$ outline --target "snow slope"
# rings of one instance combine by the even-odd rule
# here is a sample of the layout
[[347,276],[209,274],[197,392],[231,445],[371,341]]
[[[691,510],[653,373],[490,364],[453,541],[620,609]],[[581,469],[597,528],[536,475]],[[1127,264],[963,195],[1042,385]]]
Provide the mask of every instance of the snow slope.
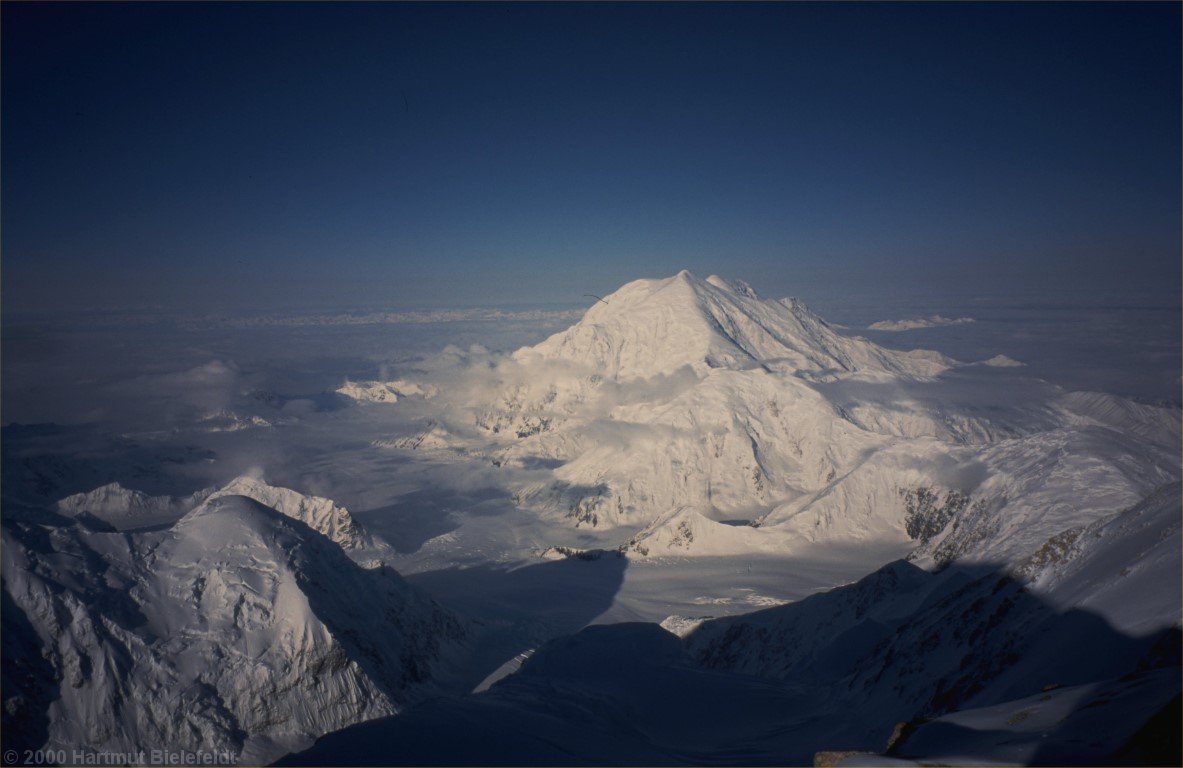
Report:
[[56,504],[57,511],[70,516],[90,515],[118,529],[135,528],[174,522],[206,498],[211,491],[199,491],[188,497],[176,498],[165,496],[151,496],[143,492],[125,488],[116,481],[84,493],[75,494],[59,500]]
[[75,517],[89,515],[119,530],[131,530],[174,522],[204,501],[229,496],[245,496],[307,525],[348,550],[380,547],[380,543],[371,538],[353,518],[347,509],[326,498],[302,494],[294,490],[272,486],[254,475],[241,475],[219,489],[206,489],[185,497],[151,496],[142,492],[123,488],[118,482],[61,499],[56,505],[59,512]]
[[763,300],[745,283],[712,276],[703,280],[685,270],[668,279],[632,281],[591,307],[577,324],[536,346],[517,351],[517,359],[563,360],[592,367],[608,380],[649,378],[689,366],[699,372],[712,368],[740,368],[763,364],[814,374],[856,371],[887,371],[909,375],[932,376],[947,368],[951,362],[936,353],[899,353],[838,334],[797,299]]
[[243,475],[208,496],[213,499],[229,496],[245,496],[307,525],[347,550],[375,547],[375,543],[354,519],[346,509],[336,504],[330,499],[302,494],[294,490],[270,486],[259,478]]
[[49,696],[35,697],[35,684],[6,701],[5,732],[41,722],[47,730],[47,748],[126,751],[156,745],[179,749],[229,750],[249,761],[267,761],[323,733],[370,718],[396,712],[429,690],[444,651],[462,636],[461,624],[386,568],[364,570],[349,559],[338,545],[302,522],[241,495],[225,493],[201,503],[168,530],[130,534],[87,531],[79,526],[45,527],[18,523],[4,528],[3,586],[6,603],[23,621],[19,630],[4,633],[6,663],[20,643],[43,648],[49,671]]

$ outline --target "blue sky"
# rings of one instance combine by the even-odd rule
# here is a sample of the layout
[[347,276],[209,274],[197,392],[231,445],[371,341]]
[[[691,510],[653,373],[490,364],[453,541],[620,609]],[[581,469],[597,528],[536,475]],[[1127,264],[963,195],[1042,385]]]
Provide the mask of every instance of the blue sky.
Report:
[[672,274],[682,268],[746,279],[768,295],[853,291],[1120,294],[1177,303],[1180,283],[1180,6],[1176,4],[431,4],[3,4],[2,9],[2,285],[5,310],[165,305],[200,310],[577,302],[634,278]]

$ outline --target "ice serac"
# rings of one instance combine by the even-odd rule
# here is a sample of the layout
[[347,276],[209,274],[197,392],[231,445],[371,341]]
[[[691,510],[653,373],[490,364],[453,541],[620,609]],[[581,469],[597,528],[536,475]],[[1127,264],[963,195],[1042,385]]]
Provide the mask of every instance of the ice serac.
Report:
[[797,299],[764,300],[748,284],[712,276],[703,280],[684,269],[672,278],[632,281],[591,307],[578,323],[535,346],[519,350],[514,356],[523,362],[532,359],[561,360],[592,368],[606,378],[616,380],[641,379],[670,374],[686,365],[701,373],[712,368],[740,369],[764,365],[815,375],[829,372],[884,371],[920,376],[934,376],[952,363],[936,353],[901,353],[882,348],[862,339],[843,337]]
[[168,530],[129,534],[92,532],[75,525],[49,528],[18,523],[4,528],[3,583],[6,619],[11,610],[20,614],[17,631],[4,633],[5,658],[21,643],[44,649],[46,695],[35,700],[30,693],[11,703],[23,722],[5,721],[5,732],[41,723],[47,748],[130,751],[153,745],[192,750],[227,750],[247,762],[266,762],[326,732],[397,711],[431,691],[446,652],[464,633],[460,623],[386,568],[365,570],[350,560],[339,546],[302,522],[240,495],[224,495],[205,501]]

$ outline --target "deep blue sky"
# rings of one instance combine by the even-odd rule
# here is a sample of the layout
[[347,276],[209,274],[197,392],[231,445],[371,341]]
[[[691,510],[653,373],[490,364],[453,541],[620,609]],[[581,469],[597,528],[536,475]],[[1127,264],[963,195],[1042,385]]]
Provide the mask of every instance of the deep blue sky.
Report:
[[292,4],[6,4],[2,6],[3,305],[9,310],[164,304],[197,309],[576,302],[636,277],[672,274],[681,268],[744,278],[772,295],[876,289],[888,291],[1117,291],[1178,301],[1180,280],[1180,4],[650,4],[528,5]]

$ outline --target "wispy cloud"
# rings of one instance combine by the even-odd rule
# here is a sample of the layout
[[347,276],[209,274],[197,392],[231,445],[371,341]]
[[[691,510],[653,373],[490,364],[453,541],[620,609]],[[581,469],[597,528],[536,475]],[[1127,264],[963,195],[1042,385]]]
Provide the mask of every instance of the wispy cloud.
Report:
[[974,318],[965,317],[957,318],[949,318],[936,314],[926,318],[915,318],[899,320],[886,320],[875,322],[868,326],[868,330],[889,331],[903,331],[953,325],[967,324],[975,322]]

